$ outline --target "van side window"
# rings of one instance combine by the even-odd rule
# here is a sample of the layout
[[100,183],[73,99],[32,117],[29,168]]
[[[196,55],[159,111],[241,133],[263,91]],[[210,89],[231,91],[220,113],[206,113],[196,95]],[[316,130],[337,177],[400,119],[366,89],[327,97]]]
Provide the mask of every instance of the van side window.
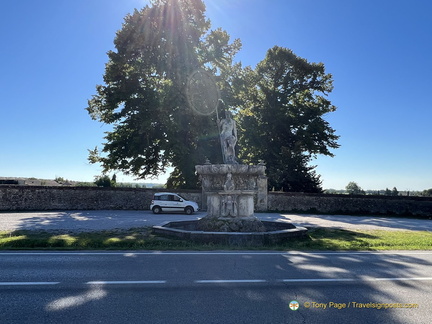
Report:
[[160,198],[160,200],[166,201],[170,201],[171,199],[170,200],[170,195],[161,195]]
[[174,201],[180,201],[180,198],[177,196],[173,196],[175,195],[172,196]]

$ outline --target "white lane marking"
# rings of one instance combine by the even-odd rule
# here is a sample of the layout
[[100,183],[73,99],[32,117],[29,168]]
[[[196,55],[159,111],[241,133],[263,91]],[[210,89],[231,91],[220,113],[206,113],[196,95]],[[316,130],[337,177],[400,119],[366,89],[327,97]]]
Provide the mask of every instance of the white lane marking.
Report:
[[164,280],[159,280],[155,281],[90,281],[85,284],[94,285],[107,285],[126,284],[164,284],[168,281]]
[[367,251],[353,252],[303,252],[299,251],[285,252],[214,252],[210,251],[206,252],[166,252],[162,251],[148,252],[136,252],[126,251],[124,252],[9,252],[0,252],[0,255],[23,256],[45,255],[50,256],[70,256],[103,255],[111,255],[116,256],[120,255],[124,256],[143,255],[152,255],[156,256],[171,255],[337,255],[408,255],[432,255],[432,251],[414,252],[416,251],[393,251],[371,252]]
[[0,282],[0,286],[17,286],[34,285],[56,285],[60,283],[61,282]]
[[[379,281],[427,281],[432,280],[432,277],[419,277],[415,278],[310,278],[288,279],[284,279],[276,280],[276,282],[287,282],[285,283],[294,282],[356,282]],[[266,280],[195,280],[194,283],[260,283],[271,282]]]
[[[279,282],[290,283],[299,282],[358,282],[381,281],[432,281],[432,277],[408,277],[406,278],[303,278],[279,279],[274,281]],[[85,283],[88,285],[99,285],[142,284],[166,284],[167,280],[145,280],[141,281],[91,281]],[[203,284],[221,284],[228,283],[226,284],[243,283],[267,283],[272,281],[261,279],[228,280],[217,279],[213,280],[195,280],[194,283]],[[57,285],[62,282],[0,282],[0,286],[21,286],[44,285]]]
[[413,278],[376,278],[373,280],[380,281],[415,281],[432,280],[432,277],[419,277],[415,278],[415,277]]
[[342,279],[336,279],[338,278],[332,279],[325,279],[313,278],[311,279],[283,279],[279,281],[284,282],[338,282],[345,281],[343,282],[350,281],[357,281],[357,279],[348,279],[350,278]]
[[379,281],[428,281],[432,280],[432,277],[416,277],[412,278],[329,278],[323,279],[315,278],[307,279],[309,278],[299,279],[285,279],[279,280],[277,281],[286,282],[356,282]]
[[266,280],[196,280],[193,282],[198,283],[263,283],[268,281]]

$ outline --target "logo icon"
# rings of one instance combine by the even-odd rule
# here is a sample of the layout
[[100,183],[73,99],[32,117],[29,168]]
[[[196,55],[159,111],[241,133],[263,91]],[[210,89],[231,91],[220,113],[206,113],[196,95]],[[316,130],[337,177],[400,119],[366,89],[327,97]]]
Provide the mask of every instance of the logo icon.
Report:
[[289,304],[289,308],[294,311],[297,310],[298,310],[299,306],[299,305],[298,301],[293,300],[293,302],[292,300]]

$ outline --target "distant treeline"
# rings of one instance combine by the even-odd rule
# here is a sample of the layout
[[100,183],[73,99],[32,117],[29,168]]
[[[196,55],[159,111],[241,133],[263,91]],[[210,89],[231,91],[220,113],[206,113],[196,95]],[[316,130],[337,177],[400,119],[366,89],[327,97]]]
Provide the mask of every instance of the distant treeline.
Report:
[[[381,190],[365,190],[362,192],[355,193],[355,194],[364,195],[372,195],[395,196],[411,196],[428,197],[432,197],[432,189],[429,189],[421,191],[396,191],[398,192],[388,189],[383,189]],[[324,191],[325,194],[353,194],[346,190],[326,189]]]

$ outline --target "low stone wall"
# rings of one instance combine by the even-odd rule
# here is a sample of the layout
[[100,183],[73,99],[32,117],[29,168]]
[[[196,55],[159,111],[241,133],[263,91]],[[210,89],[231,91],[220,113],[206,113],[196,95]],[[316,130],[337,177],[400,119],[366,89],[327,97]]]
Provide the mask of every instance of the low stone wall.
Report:
[[351,214],[374,215],[392,215],[409,216],[432,217],[432,197],[412,197],[400,196],[396,197],[386,196],[363,196],[338,195],[316,194],[290,193],[268,192],[268,210],[282,212],[302,212],[332,214]]
[[[113,209],[136,210],[144,210],[149,208],[153,194],[162,190],[152,189],[128,188],[109,188],[87,187],[67,187],[25,186],[0,186],[0,211],[20,211],[43,210],[94,210]],[[181,191],[175,190],[187,199],[195,201],[201,206],[201,191]]]
[[[148,210],[154,193],[164,191],[159,189],[119,188],[75,187],[18,186],[12,185],[2,185],[0,189],[0,211],[75,210],[94,210],[113,209],[136,210]],[[268,211],[337,214],[391,215],[432,217],[432,197],[415,197],[365,196],[331,195],[269,192],[267,197],[268,203]],[[174,192],[179,193],[187,199],[195,201],[202,207],[202,195],[201,190],[174,190]]]

